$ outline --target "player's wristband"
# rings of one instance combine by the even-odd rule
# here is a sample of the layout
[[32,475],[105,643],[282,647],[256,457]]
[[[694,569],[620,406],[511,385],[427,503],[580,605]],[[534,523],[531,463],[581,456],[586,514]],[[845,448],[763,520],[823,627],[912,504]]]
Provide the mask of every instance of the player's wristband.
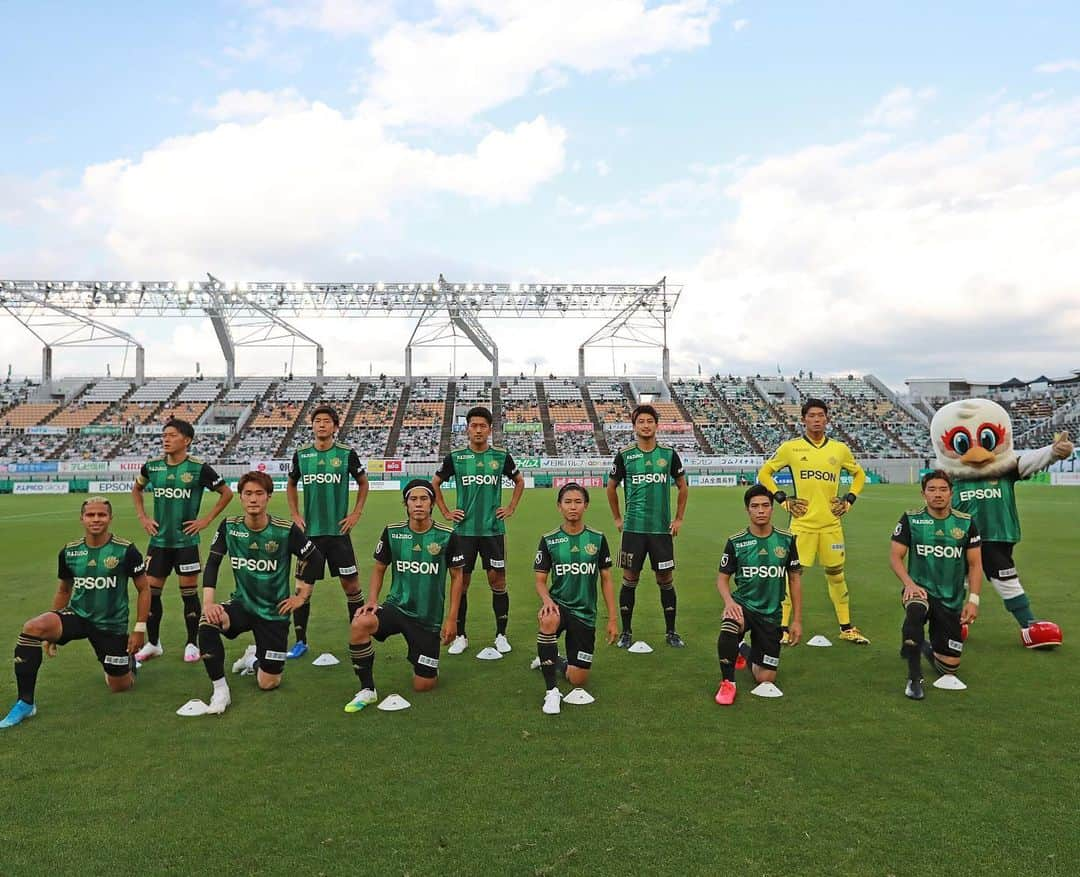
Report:
[[779,490],[772,494],[773,501],[778,505],[782,505],[788,498],[785,491]]
[[980,604],[981,598],[979,594],[969,593],[967,600],[974,605],[978,607]]
[[133,633],[141,633],[145,634],[147,631],[147,622],[136,622],[133,629]]
[[856,501],[857,497],[854,493],[850,492],[844,498],[846,502],[850,505],[854,505]]

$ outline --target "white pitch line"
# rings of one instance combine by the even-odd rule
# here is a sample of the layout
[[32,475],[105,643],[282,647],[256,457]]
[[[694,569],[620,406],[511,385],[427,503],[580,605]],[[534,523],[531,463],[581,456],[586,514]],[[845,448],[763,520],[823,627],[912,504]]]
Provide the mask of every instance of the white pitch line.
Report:
[[14,515],[0,516],[0,521],[6,521],[45,516],[66,515],[70,515],[71,511],[69,508],[68,510],[59,510],[35,513],[29,513],[18,515]]

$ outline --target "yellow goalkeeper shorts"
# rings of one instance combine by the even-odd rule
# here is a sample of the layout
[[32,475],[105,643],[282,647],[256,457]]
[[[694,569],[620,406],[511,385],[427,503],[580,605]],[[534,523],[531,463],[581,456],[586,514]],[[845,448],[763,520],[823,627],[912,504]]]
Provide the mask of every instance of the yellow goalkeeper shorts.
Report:
[[817,563],[826,568],[844,567],[845,553],[845,542],[842,527],[838,525],[829,528],[801,533],[796,533],[797,548],[801,565],[809,568]]

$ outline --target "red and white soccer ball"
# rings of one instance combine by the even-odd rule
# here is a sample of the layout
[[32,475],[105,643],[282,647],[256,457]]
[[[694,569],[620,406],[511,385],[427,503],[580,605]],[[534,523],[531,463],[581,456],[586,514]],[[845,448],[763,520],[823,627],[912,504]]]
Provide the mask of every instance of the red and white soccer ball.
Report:
[[1024,646],[1029,649],[1046,648],[1052,648],[1062,644],[1062,633],[1060,627],[1055,623],[1047,621],[1036,621],[1021,630],[1021,638]]

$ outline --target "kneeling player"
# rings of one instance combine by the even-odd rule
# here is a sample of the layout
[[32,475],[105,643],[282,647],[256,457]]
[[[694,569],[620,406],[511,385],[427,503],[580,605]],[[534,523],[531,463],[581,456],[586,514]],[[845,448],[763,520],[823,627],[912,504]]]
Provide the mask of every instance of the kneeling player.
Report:
[[[432,513],[436,493],[428,482],[414,478],[403,490],[408,519],[385,527],[374,553],[375,564],[370,580],[368,602],[356,613],[351,624],[350,655],[362,688],[345,707],[346,712],[354,714],[378,699],[372,670],[375,656],[371,638],[382,642],[394,634],[402,634],[408,646],[408,658],[414,669],[413,686],[414,691],[430,691],[437,684],[440,644],[452,643],[457,630],[458,609],[464,588],[462,570],[466,560],[454,531],[433,522]],[[387,568],[392,574],[390,593],[382,605],[377,604]],[[451,581],[450,606],[444,617],[446,575],[449,570]]]
[[[232,640],[246,631],[253,631],[255,643],[246,655],[248,669],[257,670],[257,686],[264,691],[277,688],[281,681],[288,641],[289,615],[310,597],[315,569],[321,568],[322,558],[317,546],[290,520],[270,516],[267,510],[274,483],[264,472],[248,472],[239,479],[238,488],[244,515],[226,518],[219,527],[211,545],[203,582],[203,616],[200,620],[199,643],[205,668],[214,688],[207,713],[222,714],[232,701],[224,670],[224,647],[222,636]],[[215,599],[219,570],[226,553],[233,571],[235,588],[228,601],[219,605]],[[290,556],[298,557],[296,595],[290,595]]]
[[[607,610],[607,644],[614,643],[618,635],[614,594],[610,570],[612,562],[605,534],[584,525],[584,515],[589,503],[589,492],[580,484],[568,483],[559,489],[557,503],[563,521],[560,527],[541,537],[535,560],[536,588],[543,604],[539,612],[538,656],[546,690],[542,709],[545,714],[559,714],[562,696],[556,684],[556,667],[563,670],[568,681],[575,686],[584,686],[588,680],[595,647],[597,590],[597,578],[600,579]],[[557,649],[558,635],[566,631],[566,660],[559,659]],[[549,573],[553,577],[549,588]]]
[[[889,564],[903,585],[902,599],[905,610],[901,654],[908,662],[908,679],[904,694],[917,701],[925,697],[919,657],[923,653],[939,675],[954,674],[959,666],[963,645],[962,626],[975,620],[978,614],[981,584],[981,537],[971,516],[951,508],[953,491],[951,478],[942,470],[934,470],[923,476],[921,484],[925,505],[922,509],[903,513],[893,532]],[[924,627],[929,619],[930,643],[924,639]],[[965,602],[965,580],[967,584],[967,598]]]
[[[111,502],[103,497],[91,497],[82,504],[81,517],[84,534],[82,539],[69,543],[60,551],[58,561],[58,587],[52,610],[30,619],[24,624],[15,648],[14,665],[18,698],[0,727],[10,727],[36,714],[35,686],[42,659],[42,646],[45,642],[50,655],[55,655],[56,647],[78,639],[88,639],[104,669],[106,682],[113,693],[131,689],[135,681],[132,654],[144,645],[151,596],[142,556],[132,543],[114,536],[109,529],[112,518]],[[138,592],[137,619],[133,633],[127,634],[129,611],[127,587],[130,578]]]
[[715,698],[718,704],[731,705],[736,697],[735,666],[746,630],[751,632],[750,667],[756,683],[774,682],[780,660],[782,607],[786,590],[790,596],[792,611],[788,632],[792,645],[797,644],[801,636],[801,569],[795,537],[790,533],[772,526],[773,496],[767,488],[759,483],[745,491],[744,500],[749,519],[749,527],[728,538],[720,564],[717,587],[724,602],[723,620],[717,646],[722,676],[722,680]]

